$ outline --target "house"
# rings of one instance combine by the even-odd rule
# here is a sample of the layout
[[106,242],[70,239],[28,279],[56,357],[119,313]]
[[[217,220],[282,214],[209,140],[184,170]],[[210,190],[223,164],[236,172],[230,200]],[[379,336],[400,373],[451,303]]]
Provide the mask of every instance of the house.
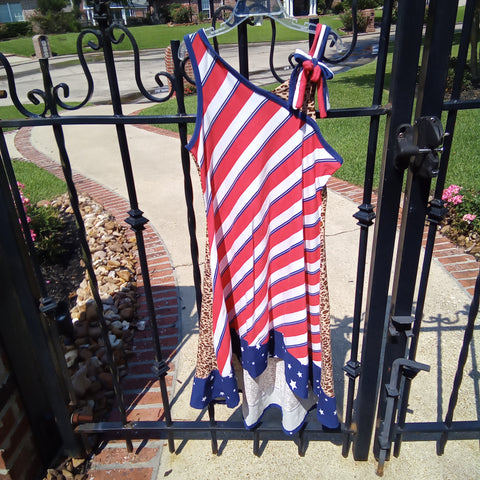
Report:
[[[317,15],[317,0],[262,0],[253,2],[253,1],[246,0],[247,7],[249,3],[261,4],[266,9],[274,9],[283,8],[288,16],[300,16]],[[210,0],[198,0],[198,9],[210,17]],[[223,5],[229,5],[234,6],[235,2],[231,0],[223,0],[219,1],[214,1],[214,10]]]
[[[23,21],[28,20],[37,7],[37,0],[0,0],[0,24]],[[145,0],[130,1],[124,5],[120,3],[111,3],[110,7],[114,20],[121,23],[126,24],[129,18],[145,18],[148,10],[148,2]],[[94,24],[93,17],[93,2],[89,2],[82,0],[81,9],[85,21],[89,24]],[[71,5],[66,7],[66,11],[70,10],[73,2],[70,0]]]
[[10,1],[4,0],[0,0],[0,24],[16,22],[28,20],[28,19],[34,12],[37,7],[37,0],[16,0]]
[[[111,2],[109,6],[112,17],[115,22],[127,25],[130,19],[142,19],[147,16],[148,8],[148,3],[144,0],[139,0],[135,1],[129,1],[125,4]],[[89,25],[95,25],[94,16],[93,2],[88,2],[83,0],[81,5],[82,17]]]

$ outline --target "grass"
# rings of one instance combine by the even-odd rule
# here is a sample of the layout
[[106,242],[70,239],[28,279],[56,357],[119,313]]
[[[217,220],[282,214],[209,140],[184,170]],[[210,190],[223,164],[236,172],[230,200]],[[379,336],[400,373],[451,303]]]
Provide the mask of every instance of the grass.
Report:
[[34,164],[26,161],[12,160],[13,169],[14,169],[17,181],[25,185],[24,194],[30,201],[31,204],[34,205],[41,200],[50,200],[62,194],[67,192],[66,183],[45,170],[40,168]]
[[[140,49],[147,49],[164,48],[169,45],[171,40],[181,40],[187,34],[195,31],[202,26],[209,27],[207,23],[203,25],[172,26],[164,25],[157,25],[133,27],[129,29],[135,38]],[[75,54],[78,33],[65,33],[67,34],[48,35],[52,52],[57,55]],[[35,54],[30,36],[0,42],[0,52],[29,57]],[[248,33],[250,43],[269,41],[271,34],[270,22],[266,19],[260,27],[249,28]],[[277,42],[302,40],[306,37],[304,33],[289,29],[278,23],[277,28]],[[326,15],[320,17],[320,21],[339,31],[342,25],[339,15]],[[236,43],[237,39],[235,30],[218,37],[219,44]],[[93,52],[91,48],[87,46],[88,39],[96,42],[96,37],[92,35],[85,35],[83,43],[84,52]],[[130,42],[126,39],[118,45],[114,45],[114,50],[131,50]],[[461,22],[463,18],[465,7],[458,7],[457,22]],[[381,10],[377,10],[376,15],[377,23],[381,21]]]
[[[4,105],[0,107],[0,120],[10,120],[22,118],[19,112],[14,105]],[[37,114],[41,114],[44,108],[44,104],[36,105],[32,104],[28,104],[23,106],[33,113]]]
[[[164,48],[168,46],[171,40],[182,40],[185,35],[196,31],[203,25],[170,26],[166,25],[146,25],[148,26],[130,27],[129,29],[141,50],[148,49]],[[52,52],[56,55],[76,54],[77,33],[65,33],[67,34],[49,35],[49,39]],[[32,41],[30,37],[0,41],[0,52],[29,57],[35,54]],[[253,43],[269,41],[271,37],[271,26],[269,21],[264,21],[261,26],[248,28],[249,42]],[[281,24],[277,24],[277,33],[276,40],[281,42],[286,41],[305,40],[305,33],[289,29]],[[233,30],[218,37],[219,44],[237,43],[237,31]],[[329,25],[334,29],[338,29],[343,25],[337,15],[322,16],[322,22]],[[88,41],[98,42],[94,34],[86,34],[82,43],[84,52],[94,52],[87,44]],[[131,50],[131,43],[126,37],[122,43],[113,46],[114,50]],[[115,30],[117,38],[121,35],[119,30]],[[210,23],[202,26],[209,27]]]

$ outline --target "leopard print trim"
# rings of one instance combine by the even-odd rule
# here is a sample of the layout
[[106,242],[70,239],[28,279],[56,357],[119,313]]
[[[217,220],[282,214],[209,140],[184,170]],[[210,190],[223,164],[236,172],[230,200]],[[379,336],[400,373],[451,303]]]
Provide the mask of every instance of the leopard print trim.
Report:
[[327,190],[326,186],[322,191],[321,219],[320,228],[321,247],[320,260],[320,330],[321,338],[322,358],[321,387],[327,396],[334,397],[333,371],[331,345],[330,320],[330,308],[327,271],[325,235],[325,218],[327,203]]
[[205,261],[203,282],[202,289],[202,300],[199,324],[199,334],[197,358],[196,371],[195,376],[203,379],[208,377],[212,371],[218,369],[217,361],[214,349],[213,334],[213,293],[210,260],[210,256],[208,242],[208,233],[205,251]]
[[[302,107],[302,111],[309,116],[314,120],[316,120],[315,98],[315,94],[316,88],[315,84],[309,82],[306,87],[305,95],[304,100]],[[272,91],[272,93],[285,100],[288,101],[289,97],[290,80],[287,80]]]
[[[322,352],[322,363],[321,386],[326,395],[330,397],[334,397],[333,371],[331,345],[330,320],[330,308],[326,258],[325,231],[325,225],[327,198],[327,188],[323,187],[322,194],[320,233],[321,242],[320,273],[320,325]],[[315,84],[308,83],[306,89],[304,102],[301,110],[316,121],[315,98]],[[280,97],[288,101],[290,83],[288,79],[287,81],[277,87],[273,92]]]

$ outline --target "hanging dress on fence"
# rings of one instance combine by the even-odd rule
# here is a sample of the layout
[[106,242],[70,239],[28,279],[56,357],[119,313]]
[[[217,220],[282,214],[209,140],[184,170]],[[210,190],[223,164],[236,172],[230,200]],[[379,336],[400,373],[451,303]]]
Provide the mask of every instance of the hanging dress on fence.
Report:
[[256,426],[267,408],[277,406],[282,410],[282,428],[290,435],[300,429],[309,411],[316,406],[318,420],[327,427],[336,428],[338,424],[333,386],[330,341],[330,324],[324,242],[325,186],[329,178],[341,165],[342,159],[324,140],[315,121],[301,110],[311,99],[312,88],[317,88],[320,114],[325,117],[328,106],[328,93],[325,80],[334,74],[318,60],[323,54],[330,28],[319,24],[312,48],[308,55],[300,51],[294,53],[298,63],[288,83],[289,99],[285,100],[252,84],[224,61],[211,47],[203,30],[184,38],[194,70],[198,98],[197,121],[193,136],[187,147],[196,159],[200,174],[207,216],[207,245],[197,362],[191,400],[192,407],[204,408],[213,400],[223,399],[229,407],[236,407],[240,400],[239,389],[243,394],[242,411],[247,429]]

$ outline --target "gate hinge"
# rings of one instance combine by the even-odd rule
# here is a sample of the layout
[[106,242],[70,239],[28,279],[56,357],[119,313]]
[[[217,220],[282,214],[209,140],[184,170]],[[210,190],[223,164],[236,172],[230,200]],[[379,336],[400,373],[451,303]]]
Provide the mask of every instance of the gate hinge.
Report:
[[439,160],[438,153],[444,150],[442,146],[445,134],[440,120],[434,116],[426,116],[416,119],[414,125],[407,124],[403,124],[398,127],[396,133],[396,153],[394,159],[396,169],[404,170],[410,166],[413,173],[425,178],[432,178],[438,176],[439,166]]

